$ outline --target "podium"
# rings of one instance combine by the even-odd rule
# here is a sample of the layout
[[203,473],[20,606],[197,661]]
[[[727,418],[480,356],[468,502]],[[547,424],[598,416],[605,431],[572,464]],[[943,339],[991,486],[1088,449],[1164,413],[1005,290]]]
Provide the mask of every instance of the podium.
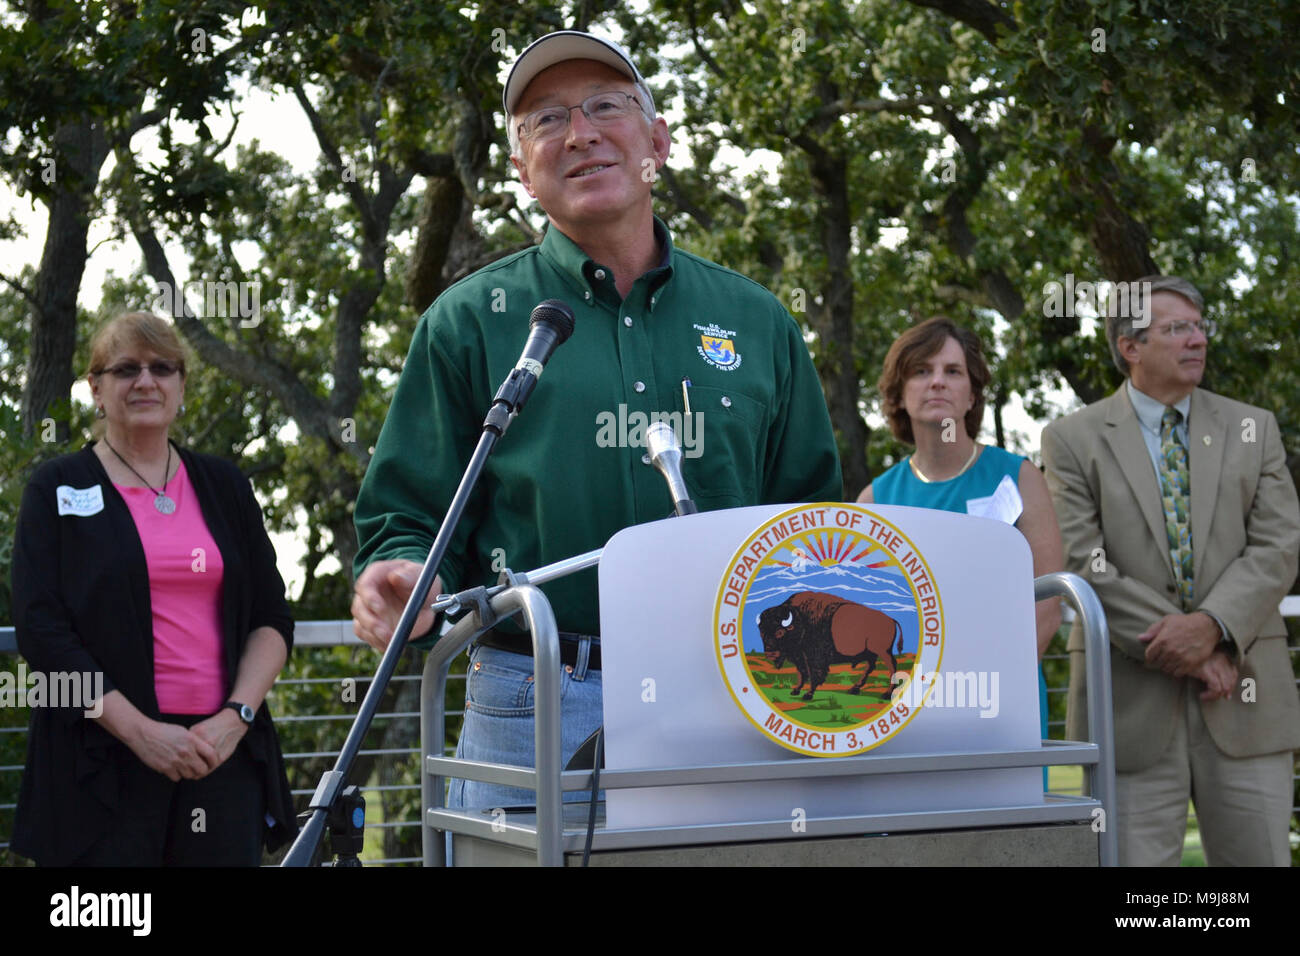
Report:
[[[455,865],[575,865],[587,843],[588,804],[562,802],[563,792],[590,790],[592,772],[561,770],[558,638],[555,619],[539,585],[599,560],[606,751],[598,786],[604,794],[590,838],[590,865],[895,865],[1004,864],[1113,865],[1116,858],[1108,634],[1100,604],[1086,581],[1066,573],[1033,578],[1028,546],[1014,528],[985,519],[912,508],[825,503],[821,530],[797,538],[806,548],[769,548],[766,570],[754,570],[764,549],[754,529],[793,529],[792,506],[766,506],[686,516],[623,529],[600,552],[539,573],[511,576],[489,603],[495,616],[518,613],[532,637],[536,661],[536,770],[443,757],[445,681],[450,662],[483,630],[481,611],[471,612],[438,641],[426,659],[421,710],[424,863],[444,866],[449,843]],[[728,688],[727,606],[748,598],[742,631],[749,659],[762,667],[757,628],[765,607],[780,599],[776,582],[800,594],[861,592],[861,582],[911,567],[913,596],[935,589],[909,647],[906,626],[896,628],[900,661],[911,659],[914,705],[902,726],[856,752],[824,757],[786,745],[744,709],[749,687]],[[1049,596],[1067,599],[1082,620],[1087,641],[1089,742],[1039,740],[1032,604]],[[453,776],[535,790],[535,810],[446,809],[445,780]],[[945,674],[988,675],[995,694],[959,706],[939,700]],[[1083,764],[1085,796],[1042,793],[1040,766]],[[785,687],[763,691],[799,724],[799,707],[834,696],[829,680],[801,696]],[[886,548],[856,547],[854,512]],[[863,707],[890,708],[889,694],[862,689]],[[907,625],[906,599],[885,605]]]

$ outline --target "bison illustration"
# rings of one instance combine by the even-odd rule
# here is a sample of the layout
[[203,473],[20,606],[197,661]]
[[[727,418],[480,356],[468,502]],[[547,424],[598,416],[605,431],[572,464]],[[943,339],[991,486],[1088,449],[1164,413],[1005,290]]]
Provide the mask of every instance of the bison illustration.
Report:
[[[902,650],[901,628],[897,621],[882,612],[828,593],[806,591],[795,594],[782,603],[758,613],[757,623],[767,659],[779,668],[787,658],[798,670],[800,681],[790,695],[795,698],[806,685],[802,700],[811,701],[815,691],[826,679],[833,664],[868,662],[862,677],[848,692],[854,694],[860,693],[879,657],[887,657],[891,676],[898,669],[895,654]],[[896,637],[898,645],[890,652]]]

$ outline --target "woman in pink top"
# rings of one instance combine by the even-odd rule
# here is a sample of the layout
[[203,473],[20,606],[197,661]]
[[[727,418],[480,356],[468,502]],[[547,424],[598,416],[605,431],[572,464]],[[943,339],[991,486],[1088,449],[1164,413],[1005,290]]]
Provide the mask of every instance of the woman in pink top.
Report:
[[263,845],[272,849],[292,837],[296,825],[278,741],[264,698],[287,659],[294,628],[261,513],[246,478],[228,461],[179,449],[167,435],[184,399],[185,354],[172,325],[148,313],[128,313],[110,322],[94,338],[88,378],[102,427],[98,442],[39,467],[25,490],[15,543],[13,587],[18,646],[33,670],[79,675],[79,686],[94,687],[94,701],[51,700],[52,706],[33,708],[27,758],[15,825],[13,848],[44,865],[258,865]]

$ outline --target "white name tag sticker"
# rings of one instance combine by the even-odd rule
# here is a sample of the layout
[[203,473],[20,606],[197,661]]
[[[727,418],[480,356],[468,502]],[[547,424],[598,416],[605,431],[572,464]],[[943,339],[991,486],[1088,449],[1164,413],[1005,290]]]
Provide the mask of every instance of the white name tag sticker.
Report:
[[83,489],[78,489],[65,485],[61,485],[56,488],[56,495],[59,515],[90,516],[101,512],[104,507],[102,486],[98,485]]

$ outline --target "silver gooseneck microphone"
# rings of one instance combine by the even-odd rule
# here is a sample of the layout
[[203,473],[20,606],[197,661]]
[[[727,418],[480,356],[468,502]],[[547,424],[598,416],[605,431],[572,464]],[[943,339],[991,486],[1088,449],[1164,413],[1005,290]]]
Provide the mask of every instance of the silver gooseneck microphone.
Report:
[[663,476],[667,482],[677,516],[698,513],[698,509],[691,499],[681,471],[682,452],[676,434],[669,424],[661,420],[650,425],[646,432],[646,447],[652,464]]

